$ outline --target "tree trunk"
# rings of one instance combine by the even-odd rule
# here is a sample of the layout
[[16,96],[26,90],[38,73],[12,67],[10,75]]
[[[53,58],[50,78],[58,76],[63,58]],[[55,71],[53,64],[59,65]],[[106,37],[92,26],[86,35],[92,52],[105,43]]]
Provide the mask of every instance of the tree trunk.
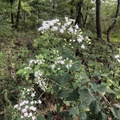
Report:
[[115,15],[114,20],[110,26],[108,27],[107,32],[107,41],[110,42],[110,33],[114,26],[115,26],[119,13],[120,1],[120,0],[117,0],[117,6]]
[[101,28],[100,15],[100,7],[101,1],[100,0],[96,0],[96,25],[97,37],[98,39],[102,39]]
[[75,23],[76,24],[81,28],[83,27],[83,17],[82,10],[83,0],[80,0],[77,5],[77,12],[78,10]]
[[88,16],[88,12],[89,8],[87,6],[86,10],[87,10],[86,14],[84,18],[83,25],[83,29],[86,25],[86,23]]
[[10,0],[11,8],[11,19],[12,27],[14,27],[14,16],[12,11],[13,1],[14,0]]
[[16,23],[15,28],[18,28],[19,24],[20,16],[21,4],[21,0],[19,0],[18,5],[17,15],[16,19]]
[[70,5],[71,5],[70,14],[70,18],[73,19],[74,19],[74,9],[73,11],[74,0],[71,0]]

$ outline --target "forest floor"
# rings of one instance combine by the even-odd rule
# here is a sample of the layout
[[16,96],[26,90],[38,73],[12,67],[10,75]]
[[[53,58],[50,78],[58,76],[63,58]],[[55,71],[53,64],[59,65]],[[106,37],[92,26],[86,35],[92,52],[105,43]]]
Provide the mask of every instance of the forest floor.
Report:
[[[36,37],[37,39],[37,33],[32,32],[26,33],[22,33],[22,32],[18,34],[17,33],[14,37],[6,38],[0,38],[1,43],[0,48],[0,74],[1,72],[0,79],[0,106],[2,106],[2,108],[0,108],[0,111],[3,111],[3,109],[6,103],[3,103],[3,101],[5,101],[3,94],[3,92],[5,89],[9,90],[9,99],[10,97],[11,101],[16,102],[16,99],[11,94],[11,93],[15,93],[15,96],[18,91],[15,89],[17,85],[18,86],[24,84],[24,80],[20,81],[22,79],[16,80],[19,78],[16,76],[16,72],[21,68],[25,67],[25,66],[28,62],[30,59],[35,57],[35,50],[33,46],[33,42]],[[55,111],[56,109],[56,108],[53,103],[51,103],[48,101],[44,110],[40,111],[41,113],[45,114],[47,110],[48,111]],[[111,39],[111,43],[114,45],[118,45],[116,46],[120,47],[120,38],[113,38],[112,37],[113,41]]]

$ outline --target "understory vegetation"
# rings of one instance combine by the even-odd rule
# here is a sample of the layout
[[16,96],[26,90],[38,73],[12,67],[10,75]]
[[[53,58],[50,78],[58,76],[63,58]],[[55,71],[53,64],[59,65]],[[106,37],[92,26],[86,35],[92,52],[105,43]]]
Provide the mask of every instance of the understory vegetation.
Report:
[[[44,1],[31,0],[31,1],[22,0],[20,10],[21,14],[19,19],[17,22],[17,7],[16,9],[17,2],[10,0],[10,5],[7,4],[8,1],[0,1],[0,6],[6,9],[0,12],[5,14],[0,15],[0,81],[0,120],[120,120],[120,52],[119,17],[115,19],[113,16],[115,7],[117,4],[111,0],[111,3],[103,2],[101,13],[104,17],[102,15],[102,37],[96,37],[95,18],[95,2],[88,0],[58,1],[51,1],[47,0],[47,3]],[[114,19],[118,20],[118,22],[111,32],[110,37],[110,41],[107,41],[106,32],[108,25],[111,24]],[[83,21],[80,23],[76,23],[77,19]],[[7,17],[11,15],[11,20],[13,23],[10,22],[10,18]],[[80,12],[80,5],[83,5]],[[84,16],[79,19],[79,15]],[[48,11],[47,15],[44,11]],[[109,7],[106,9],[106,4]],[[17,1],[20,3],[20,0]]]
[[99,119],[104,120],[113,118],[118,119],[120,118],[119,114],[120,104],[119,106],[120,92],[120,80],[120,63],[120,49],[113,44],[108,43],[104,41],[100,42],[96,40],[97,39],[92,40],[83,33],[76,24],[76,26],[70,24],[75,21],[66,17],[64,18],[66,19],[62,22],[57,19],[54,19],[50,21],[44,21],[42,25],[38,30],[39,32],[34,36],[29,35],[34,33],[28,33],[27,37],[24,33],[17,34],[17,32],[15,37],[11,37],[12,42],[8,40],[3,42],[1,45],[0,60],[1,67],[0,88],[2,91],[0,96],[1,100],[0,102],[1,106],[1,117],[4,116],[4,119],[14,120],[25,119],[25,120],[34,119],[42,120],[45,119],[54,119],[58,120],[65,119],[83,120],[90,119],[88,120]]

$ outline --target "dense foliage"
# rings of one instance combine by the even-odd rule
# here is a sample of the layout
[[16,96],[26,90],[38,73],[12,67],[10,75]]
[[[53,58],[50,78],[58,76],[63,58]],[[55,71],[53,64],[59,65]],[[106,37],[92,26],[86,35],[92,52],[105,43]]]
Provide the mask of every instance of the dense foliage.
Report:
[[[75,21],[71,19],[70,20],[66,17],[63,23],[56,19],[49,21],[44,21],[41,28],[37,29],[41,32],[41,36],[34,40],[34,47],[37,49],[35,58],[30,60],[28,65],[24,69],[20,69],[16,74],[23,76],[25,87],[23,86],[19,89],[22,89],[18,98],[18,103],[14,107],[12,119],[36,119],[36,117],[39,119],[84,119],[82,120],[91,119],[98,119],[105,120],[111,118],[116,119],[120,119],[119,112],[119,104],[118,104],[120,96],[119,79],[120,70],[119,69],[120,65],[119,54],[115,48],[111,45],[104,42],[97,43],[96,40],[91,40],[86,36],[79,30],[78,26],[72,26],[71,23]],[[48,111],[41,115],[42,103],[46,104],[48,103],[54,106],[54,111]],[[19,111],[16,114],[15,110]],[[104,47],[103,44],[107,44]]]
[[[95,2],[90,0],[45,0],[37,1],[39,0],[6,0],[4,1],[0,1],[1,8],[5,8],[0,11],[0,51],[0,119],[5,120],[119,120],[120,118],[120,67],[120,63],[119,28],[119,16],[117,19],[118,22],[114,28],[111,39],[114,43],[110,43],[106,42],[105,37],[106,31],[108,27],[114,19],[114,12],[116,8],[116,2],[111,0],[111,2],[105,1],[101,1],[101,20],[103,40],[96,39],[95,20]],[[81,21],[81,30],[79,23],[75,24],[79,11],[82,16]],[[20,3],[20,15],[17,19],[19,8],[19,4]],[[16,22],[19,17],[19,23],[16,28]],[[79,7],[82,5],[81,12]],[[117,41],[117,44],[114,42]]]

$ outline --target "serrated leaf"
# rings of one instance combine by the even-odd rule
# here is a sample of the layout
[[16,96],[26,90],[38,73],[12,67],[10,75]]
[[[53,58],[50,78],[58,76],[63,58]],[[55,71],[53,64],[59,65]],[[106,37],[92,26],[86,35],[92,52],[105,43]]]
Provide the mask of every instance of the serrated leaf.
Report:
[[69,111],[63,111],[59,113],[60,118],[63,118],[64,116],[65,120],[73,120],[71,116],[69,115]]
[[96,101],[92,101],[89,107],[92,114],[98,114],[99,111],[100,113],[101,108],[98,102],[95,100]]
[[84,112],[80,112],[80,120],[86,120],[87,118],[87,114]]
[[71,75],[68,73],[58,78],[58,82],[62,85],[66,84],[70,79]]
[[60,90],[56,96],[58,98],[67,98],[69,95],[69,91],[65,89],[61,89],[63,90]]
[[108,120],[105,114],[106,113],[104,113],[100,111],[97,116],[96,120]]
[[69,115],[78,115],[79,113],[79,109],[76,107],[72,107],[69,112]]
[[96,88],[98,88],[97,92],[102,93],[106,92],[109,93],[114,93],[115,95],[115,92],[105,85],[100,85]]
[[24,69],[19,69],[16,74],[21,75],[24,71]]
[[92,94],[89,89],[85,88],[84,89],[80,89],[79,91],[81,104],[87,106],[89,106],[92,101],[95,100],[94,96],[92,96]]
[[91,77],[98,77],[100,75],[98,74],[100,73],[94,72]]
[[78,63],[73,64],[71,69],[72,71],[76,71],[80,68],[81,64],[81,62],[76,62]]
[[65,99],[68,101],[76,101],[80,98],[79,97],[78,89],[76,89],[70,93],[69,92],[69,96]]
[[110,109],[116,119],[120,119],[120,113],[119,109],[115,107],[111,107]]
[[38,115],[37,118],[37,120],[46,120],[42,115]]
[[97,84],[94,82],[90,82],[89,84],[94,92],[98,91],[97,90]]

